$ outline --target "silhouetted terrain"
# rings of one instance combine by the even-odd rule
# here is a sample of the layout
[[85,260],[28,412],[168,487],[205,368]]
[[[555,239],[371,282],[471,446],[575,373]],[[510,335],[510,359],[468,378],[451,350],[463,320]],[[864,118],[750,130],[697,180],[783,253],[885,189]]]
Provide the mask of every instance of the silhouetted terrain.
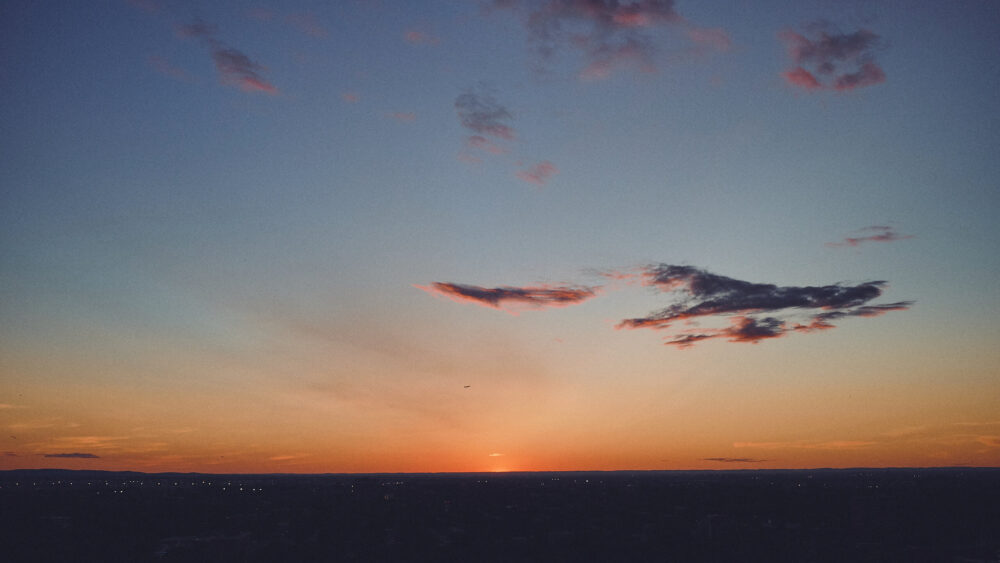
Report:
[[1000,561],[1000,469],[879,469],[701,472],[635,472],[396,475],[224,475],[45,470],[0,471],[0,557],[7,561],[630,561],[938,561],[957,562]]

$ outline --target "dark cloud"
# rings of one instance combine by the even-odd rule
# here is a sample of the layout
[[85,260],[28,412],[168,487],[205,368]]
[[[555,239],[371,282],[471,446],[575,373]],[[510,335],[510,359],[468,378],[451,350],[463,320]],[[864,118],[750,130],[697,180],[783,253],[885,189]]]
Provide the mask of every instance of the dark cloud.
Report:
[[514,130],[505,122],[512,119],[511,113],[488,93],[475,90],[470,90],[457,97],[454,103],[461,125],[479,135],[487,135],[507,140],[512,140],[516,137]]
[[17,457],[18,455],[18,454],[14,452],[7,451],[3,453],[5,454],[3,455],[10,457]]
[[488,288],[471,285],[438,282],[434,282],[429,286],[414,286],[430,293],[440,295],[456,301],[472,302],[489,308],[501,309],[508,304],[524,306],[535,309],[573,305],[594,297],[600,287],[572,286],[558,286],[546,285],[523,287],[506,287]]
[[216,37],[218,30],[217,26],[201,22],[178,26],[177,31],[180,36],[199,39],[210,52],[217,71],[223,83],[233,85],[245,91],[275,94],[279,91],[260,75],[266,69],[240,51],[228,46]]
[[711,461],[727,463],[756,463],[770,461],[766,459],[742,458],[716,457],[702,459],[706,461]]
[[[493,0],[493,8],[514,10],[523,16],[525,26],[534,49],[543,60],[551,58],[558,50],[568,47],[580,51],[584,56],[586,63],[581,73],[582,78],[605,78],[616,67],[633,66],[645,71],[654,71],[653,56],[656,50],[650,38],[644,33],[669,25],[686,25],[685,19],[675,11],[673,0],[638,0],[630,2],[615,0]],[[721,29],[708,30],[700,28],[692,28],[687,35],[692,44],[726,50],[729,45],[728,35]]]
[[823,21],[806,26],[807,35],[790,30],[784,31],[778,35],[786,44],[790,58],[796,66],[783,73],[784,78],[792,85],[810,90],[829,89],[844,91],[878,84],[885,81],[885,74],[875,60],[875,51],[882,47],[881,37],[865,28],[852,33],[840,33]]
[[91,453],[56,453],[52,454],[44,454],[44,457],[49,458],[69,458],[92,459],[96,459],[100,457],[96,455]]
[[[665,344],[684,349],[706,340],[722,338],[730,342],[757,343],[764,340],[783,337],[796,332],[813,332],[835,328],[832,322],[850,317],[865,318],[877,317],[889,312],[907,310],[913,305],[913,301],[873,304],[869,302],[881,296],[886,285],[886,281],[871,281],[854,284],[838,283],[820,286],[784,286],[740,280],[712,273],[694,266],[657,264],[626,272],[593,271],[594,275],[613,280],[611,286],[551,285],[488,288],[479,286],[438,282],[416,288],[454,300],[471,302],[500,310],[510,305],[540,308],[572,305],[597,296],[600,291],[617,286],[629,286],[635,279],[673,297],[673,304],[642,317],[626,319],[618,323],[617,329],[672,329],[679,323],[683,327],[667,339]],[[699,327],[698,322],[727,319],[728,327]]]
[[[684,349],[706,339],[725,338],[732,342],[756,342],[785,335],[792,331],[809,331],[834,328],[830,321],[847,317],[875,317],[887,312],[909,309],[911,301],[871,305],[867,303],[881,295],[886,281],[873,281],[850,285],[841,283],[822,286],[781,286],[744,281],[715,274],[690,266],[662,264],[647,267],[643,274],[645,284],[681,295],[681,300],[668,307],[642,317],[623,320],[617,328],[642,328],[667,329],[678,321],[716,317],[731,317],[731,327],[684,331],[665,343]],[[811,309],[819,312],[805,313],[811,323],[790,325],[777,315],[794,315]]]
[[869,226],[859,231],[874,233],[868,235],[853,237],[846,237],[843,241],[827,243],[828,247],[856,247],[863,243],[870,242],[889,242],[913,238],[913,235],[902,235],[898,233],[890,226]]

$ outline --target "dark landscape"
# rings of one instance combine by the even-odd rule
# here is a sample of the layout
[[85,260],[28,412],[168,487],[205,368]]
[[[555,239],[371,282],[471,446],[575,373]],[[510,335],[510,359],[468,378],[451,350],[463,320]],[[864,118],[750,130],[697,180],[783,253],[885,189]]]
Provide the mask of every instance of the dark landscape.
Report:
[[1000,562],[1000,468],[943,468],[939,469],[864,469],[426,474],[237,475],[53,470],[17,470],[0,472],[0,551],[6,561],[769,561],[824,561]]

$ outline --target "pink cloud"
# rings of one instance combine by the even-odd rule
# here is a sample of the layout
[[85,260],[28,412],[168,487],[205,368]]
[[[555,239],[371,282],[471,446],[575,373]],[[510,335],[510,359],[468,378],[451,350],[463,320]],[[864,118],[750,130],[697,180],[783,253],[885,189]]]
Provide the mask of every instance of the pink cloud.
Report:
[[261,92],[273,95],[278,93],[277,89],[259,74],[266,69],[236,49],[218,47],[213,50],[212,56],[217,70],[223,83],[232,84],[247,92]]
[[808,71],[801,67],[795,67],[795,68],[785,72],[782,75],[789,84],[795,86],[809,90],[813,90],[822,88],[820,82]]
[[550,177],[559,172],[555,165],[548,161],[543,161],[525,170],[517,171],[516,176],[522,180],[539,185],[544,185]]
[[588,80],[603,79],[619,68],[630,67],[648,73],[655,69],[654,58],[657,48],[648,30],[673,26],[683,30],[688,40],[700,47],[708,47],[722,51],[729,49],[730,42],[727,34],[721,29],[700,28],[692,25],[676,12],[674,0],[647,0],[625,1],[597,0],[494,0],[491,8],[512,10],[521,14],[531,43],[541,59],[548,60],[560,49],[568,47],[580,51],[586,63],[577,76]]
[[488,139],[480,135],[472,135],[466,139],[466,145],[471,148],[482,150],[494,154],[504,154],[508,151],[506,149],[497,145]]
[[871,226],[860,230],[875,233],[875,234],[865,236],[851,237],[846,237],[843,241],[826,243],[827,247],[857,247],[863,243],[870,242],[891,242],[901,240],[914,238],[914,235],[903,235],[896,233],[894,229],[890,226]]
[[785,43],[795,67],[781,74],[790,85],[812,91],[824,89],[843,91],[880,84],[886,80],[885,73],[875,60],[875,53],[882,45],[880,36],[864,28],[852,33],[840,33],[823,21],[807,25],[809,36],[790,30],[782,31],[779,36]]
[[872,62],[866,62],[858,72],[844,74],[838,77],[834,84],[834,89],[842,91],[851,90],[855,88],[870,86],[884,82],[886,78],[883,70],[876,64]]
[[177,32],[179,36],[199,39],[210,53],[222,83],[232,85],[248,92],[260,92],[273,95],[278,93],[277,89],[260,75],[266,68],[251,59],[244,53],[228,46],[216,38],[217,26],[200,22],[195,23],[179,26]]
[[413,44],[417,44],[436,45],[440,43],[440,39],[436,37],[419,30],[409,30],[404,33],[403,37],[406,42]]

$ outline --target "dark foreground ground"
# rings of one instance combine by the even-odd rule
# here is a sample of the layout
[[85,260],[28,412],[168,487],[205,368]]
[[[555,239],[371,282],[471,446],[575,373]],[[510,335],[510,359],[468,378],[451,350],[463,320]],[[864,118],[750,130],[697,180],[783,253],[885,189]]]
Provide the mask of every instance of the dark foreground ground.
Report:
[[797,561],[934,561],[961,562],[1000,561],[1000,469],[792,470],[788,471],[458,474],[440,475],[238,475],[160,474],[27,470],[0,472],[0,559],[7,561],[214,561]]

